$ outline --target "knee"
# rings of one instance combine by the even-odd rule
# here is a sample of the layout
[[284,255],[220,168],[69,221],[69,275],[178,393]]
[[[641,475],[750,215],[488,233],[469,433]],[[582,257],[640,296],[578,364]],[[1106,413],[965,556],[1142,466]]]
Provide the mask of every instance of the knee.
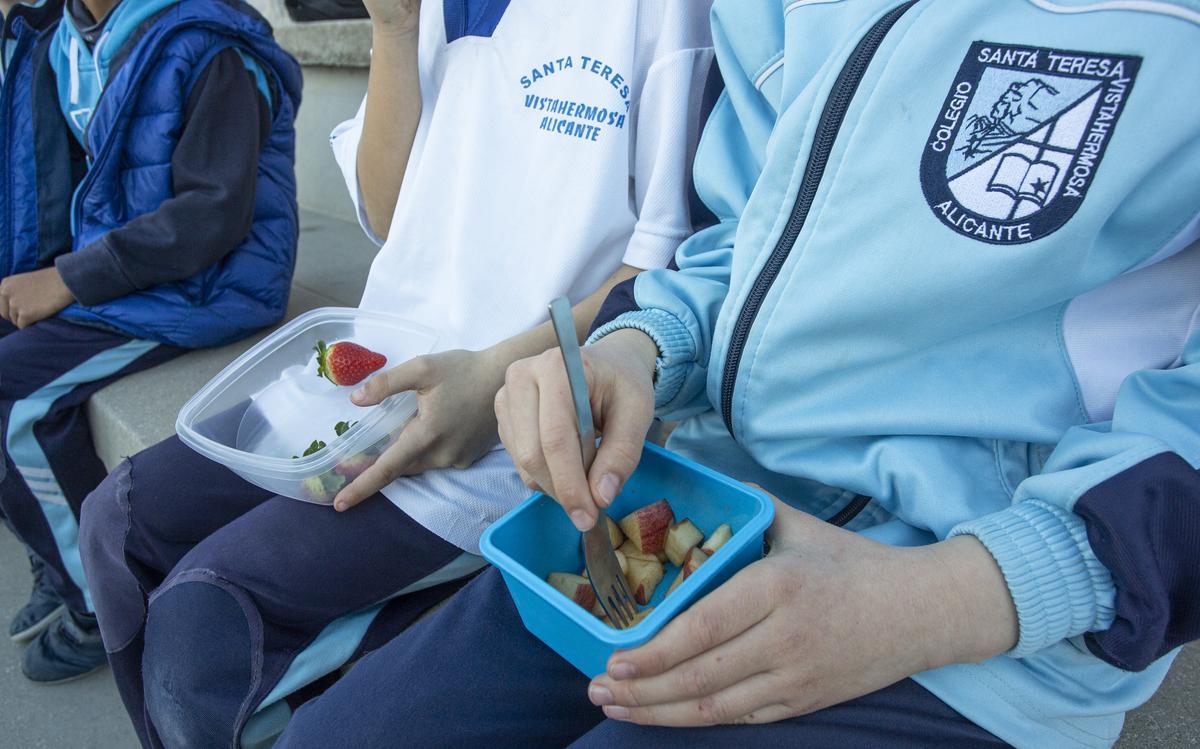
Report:
[[96,555],[107,559],[117,552],[117,561],[122,561],[124,551],[134,550],[133,556],[163,575],[173,564],[159,564],[156,552],[165,546],[174,546],[173,538],[187,538],[196,517],[180,510],[187,506],[170,501],[181,494],[180,467],[177,456],[181,443],[174,437],[121,462],[83,502],[80,519],[81,552],[86,558]]
[[140,583],[126,561],[126,549],[131,520],[127,496],[128,492],[129,462],[125,461],[86,498],[82,506],[79,524],[79,550],[105,647],[111,652],[121,651],[140,632],[145,611],[144,592]]
[[256,681],[253,647],[257,634],[254,619],[238,591],[222,581],[201,572],[179,574],[152,598],[146,622],[143,673],[146,713],[166,747],[208,747],[232,745],[246,710],[244,704]]
[[124,539],[130,524],[128,497],[130,482],[130,463],[126,459],[86,498],[82,505],[79,522],[79,546],[86,572],[97,566],[106,566],[123,558]]

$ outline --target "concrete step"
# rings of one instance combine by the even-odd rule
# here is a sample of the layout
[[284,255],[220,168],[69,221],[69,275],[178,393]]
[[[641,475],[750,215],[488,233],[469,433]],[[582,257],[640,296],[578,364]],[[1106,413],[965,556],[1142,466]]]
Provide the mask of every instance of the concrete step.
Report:
[[[110,469],[122,460],[174,434],[174,421],[182,405],[210,379],[235,358],[269,333],[265,331],[250,339],[217,349],[194,351],[160,367],[126,378],[97,393],[89,402],[88,414],[98,454]],[[378,248],[365,237],[358,225],[312,212],[302,212],[298,261],[287,316],[289,320],[311,309],[329,306],[356,306],[361,297],[370,264]]]

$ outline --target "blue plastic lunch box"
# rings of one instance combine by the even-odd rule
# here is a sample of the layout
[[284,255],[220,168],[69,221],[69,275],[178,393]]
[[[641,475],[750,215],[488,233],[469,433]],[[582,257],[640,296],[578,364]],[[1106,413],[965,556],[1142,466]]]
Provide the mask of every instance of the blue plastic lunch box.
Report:
[[721,523],[730,523],[734,536],[664,601],[663,595],[679,569],[668,563],[664,579],[651,602],[653,613],[628,630],[613,629],[551,587],[545,580],[551,572],[577,573],[585,567],[579,534],[561,508],[547,494],[535,494],[492,525],[481,537],[482,555],[500,570],[526,628],[590,678],[603,672],[612,652],[641,645],[684,609],[762,556],[764,534],[774,518],[774,508],[767,494],[652,444],[646,444],[640,465],[608,511],[614,520],[660,499],[668,499],[678,522],[688,517],[708,537]]

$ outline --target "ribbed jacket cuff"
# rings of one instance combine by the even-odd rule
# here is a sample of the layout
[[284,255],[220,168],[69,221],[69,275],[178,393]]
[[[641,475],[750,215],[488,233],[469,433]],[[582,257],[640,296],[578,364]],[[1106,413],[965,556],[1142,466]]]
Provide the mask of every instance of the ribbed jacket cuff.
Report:
[[1019,641],[1010,655],[1018,658],[1028,656],[1064,639],[1107,628],[1114,617],[1112,606],[1115,592],[1111,575],[1091,550],[1084,521],[1076,514],[1041,501],[1031,500],[1018,503],[1008,509],[959,525],[951,531],[950,536],[972,535],[979,539],[994,557],[1006,580],[1017,611],[1020,631]]
[[119,261],[106,240],[106,236],[76,251],[58,256],[54,262],[61,278],[78,303],[85,307],[101,304],[130,294],[137,290],[121,267]]
[[659,355],[656,362],[655,395],[655,408],[661,408],[672,402],[678,394],[695,359],[694,339],[685,325],[673,315],[660,309],[648,309],[624,313],[596,330],[588,339],[587,344],[594,343],[609,334],[621,329],[633,329],[640,330],[654,340],[659,350]]

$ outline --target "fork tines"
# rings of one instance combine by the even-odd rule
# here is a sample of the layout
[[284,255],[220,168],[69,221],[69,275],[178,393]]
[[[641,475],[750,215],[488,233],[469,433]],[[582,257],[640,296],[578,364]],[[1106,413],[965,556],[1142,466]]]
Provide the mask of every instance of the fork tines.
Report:
[[637,614],[637,607],[611,547],[604,517],[602,513],[600,519],[593,528],[584,534],[582,539],[588,574],[601,606],[613,624],[621,630],[630,627]]

